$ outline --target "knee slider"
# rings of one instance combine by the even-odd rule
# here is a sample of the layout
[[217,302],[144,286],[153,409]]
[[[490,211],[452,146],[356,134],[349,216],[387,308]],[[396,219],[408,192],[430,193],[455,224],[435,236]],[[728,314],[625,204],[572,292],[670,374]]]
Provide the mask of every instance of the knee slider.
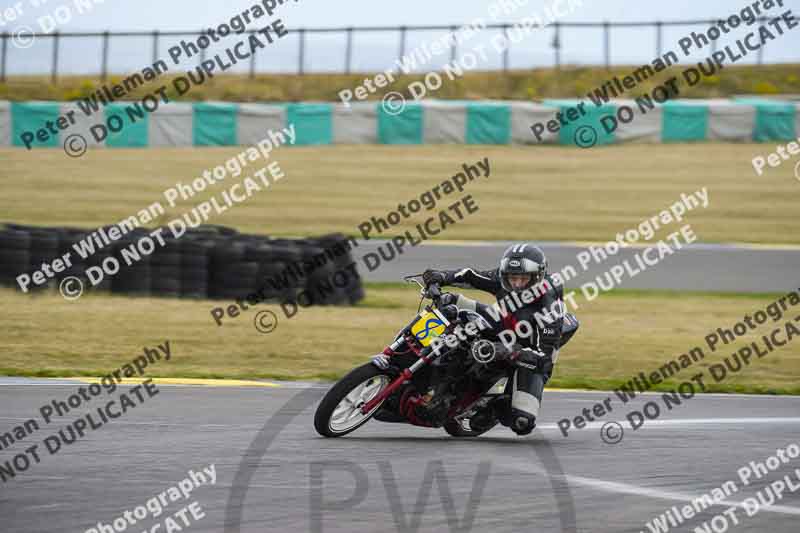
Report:
[[510,419],[511,423],[510,425],[512,430],[520,436],[530,434],[535,427],[535,417],[518,409],[512,409]]

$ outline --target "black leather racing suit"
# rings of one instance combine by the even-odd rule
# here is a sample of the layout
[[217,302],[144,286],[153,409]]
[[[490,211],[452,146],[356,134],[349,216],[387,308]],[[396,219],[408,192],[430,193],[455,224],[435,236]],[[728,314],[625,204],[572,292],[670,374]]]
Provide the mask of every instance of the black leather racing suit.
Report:
[[[477,289],[494,294],[498,302],[493,313],[489,306],[460,295],[456,303],[459,308],[472,310],[484,317],[498,334],[504,330],[517,331],[515,342],[524,347],[517,361],[517,365],[506,389],[512,396],[510,408],[500,420],[518,434],[527,434],[532,430],[539,414],[544,386],[551,376],[562,338],[562,328],[565,318],[562,287],[554,282],[551,276],[546,276],[539,286],[530,290],[534,299],[525,304],[519,294],[514,295],[504,289],[501,283],[499,269],[482,271],[466,268],[458,271],[445,271],[445,284]],[[526,320],[530,327],[519,323]],[[566,320],[574,320],[569,315]]]

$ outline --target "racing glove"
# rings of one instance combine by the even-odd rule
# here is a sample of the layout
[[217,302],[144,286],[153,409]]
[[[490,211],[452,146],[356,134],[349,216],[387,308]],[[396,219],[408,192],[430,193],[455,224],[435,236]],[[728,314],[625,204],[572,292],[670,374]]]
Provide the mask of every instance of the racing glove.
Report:
[[519,367],[523,367],[535,371],[539,370],[544,374],[548,374],[552,371],[553,365],[551,358],[541,351],[526,347],[518,351],[518,355],[514,360],[514,364]]
[[428,285],[435,284],[442,285],[446,284],[447,280],[447,274],[442,271],[428,269],[423,273],[422,277],[425,284]]
[[457,302],[459,297],[457,294],[447,293],[443,293],[440,298],[439,303],[442,307],[450,305],[455,305]]

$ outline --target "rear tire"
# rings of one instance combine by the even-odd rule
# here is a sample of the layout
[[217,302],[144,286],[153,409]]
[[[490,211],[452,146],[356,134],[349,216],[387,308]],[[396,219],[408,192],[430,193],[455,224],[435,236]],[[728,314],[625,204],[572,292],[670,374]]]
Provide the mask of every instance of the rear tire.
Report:
[[[357,429],[370,420],[383,403],[381,402],[369,413],[365,415],[356,414],[356,409],[374,397],[391,383],[391,378],[371,363],[368,363],[351,371],[331,388],[320,403],[315,413],[314,424],[316,431],[321,435],[327,437],[339,437],[347,434]],[[352,416],[339,420],[334,419],[334,415],[339,413],[339,418],[346,413],[349,406]],[[356,397],[349,398],[354,392]],[[353,418],[352,422],[348,421]]]

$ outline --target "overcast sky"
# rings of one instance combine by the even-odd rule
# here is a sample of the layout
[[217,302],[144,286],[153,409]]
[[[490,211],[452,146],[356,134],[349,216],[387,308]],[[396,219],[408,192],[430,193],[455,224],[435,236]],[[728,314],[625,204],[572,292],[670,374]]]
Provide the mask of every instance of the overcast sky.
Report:
[[[428,25],[460,25],[480,17],[491,23],[514,22],[533,14],[541,15],[555,0],[539,1],[532,0],[509,15],[492,8],[493,2],[485,0],[406,0],[400,3],[381,0],[299,0],[280,7],[274,17],[280,17],[288,28],[317,27]],[[33,7],[34,0],[19,0],[23,13],[16,21],[5,21],[0,31],[13,31],[23,25],[42,32],[40,22],[61,6],[68,6],[71,19],[57,25],[60,31],[99,30],[194,30],[218,24],[257,2],[250,0],[104,0],[85,13],[78,15],[74,0],[37,0],[46,4]],[[634,21],[716,19],[739,11],[747,3],[734,0],[672,0],[668,2],[633,0],[560,0],[561,9],[568,9],[569,3],[580,4],[561,21],[568,22]],[[398,54],[398,35],[365,33],[355,36],[352,68],[359,70],[377,70],[390,66]],[[654,29],[646,28],[613,29],[611,36],[611,60],[615,63],[644,63],[652,60],[656,53]],[[603,29],[565,29],[562,35],[562,62],[576,64],[598,64],[603,62]],[[306,52],[306,71],[339,71],[344,65],[345,39],[343,35],[315,35],[308,38]],[[81,74],[99,71],[100,39],[62,39],[59,56],[60,69]],[[544,30],[512,46],[510,58],[512,69],[553,65],[552,30]],[[122,38],[111,40],[110,59],[112,70],[119,72],[140,69],[152,60],[152,40],[148,38]],[[8,69],[10,73],[47,72],[52,60],[52,39],[40,39],[24,51],[9,45]],[[291,35],[257,55],[257,70],[292,71],[297,67],[298,43],[296,35]],[[798,27],[765,48],[764,57],[767,62],[800,62],[800,31]],[[694,28],[667,27],[664,31],[664,50],[674,49],[678,40]],[[436,37],[441,32],[413,32],[408,37],[409,48]],[[479,67],[496,69],[503,60],[498,53]],[[176,39],[162,37],[158,55],[163,56]],[[794,3],[800,17],[800,0],[785,0],[785,9],[769,11],[776,16]],[[493,33],[487,32],[472,43],[488,42]],[[17,4],[17,0],[0,0],[2,8]],[[697,53],[696,61],[707,55],[708,51]],[[741,62],[755,62],[755,54]],[[740,37],[747,33],[740,28]],[[450,59],[442,56],[441,63]]]
[[[294,4],[279,8],[282,16],[294,26],[311,26],[332,27],[343,26],[452,24],[466,23],[477,17],[488,17],[488,9],[494,2],[483,0],[406,0],[402,2],[390,2],[386,0],[299,0]],[[99,0],[91,12],[85,13],[65,26],[71,29],[112,30],[193,29],[229,18],[234,13],[258,2],[250,0]],[[580,5],[567,20],[580,21],[612,21],[710,19],[736,11],[748,3],[734,0],[672,0],[668,3],[649,0],[570,0]],[[38,8],[31,7],[32,0],[22,0],[23,8],[28,11],[27,23],[63,4],[74,6],[74,1],[43,0],[46,4]],[[507,17],[497,17],[509,22],[517,21],[529,13],[553,4],[553,0],[541,1],[529,0],[526,5]],[[0,5],[5,6],[13,5],[17,1],[3,0]],[[797,4],[796,0],[785,0],[785,7]],[[508,0],[521,3],[525,0]],[[565,7],[569,0],[564,0]]]

